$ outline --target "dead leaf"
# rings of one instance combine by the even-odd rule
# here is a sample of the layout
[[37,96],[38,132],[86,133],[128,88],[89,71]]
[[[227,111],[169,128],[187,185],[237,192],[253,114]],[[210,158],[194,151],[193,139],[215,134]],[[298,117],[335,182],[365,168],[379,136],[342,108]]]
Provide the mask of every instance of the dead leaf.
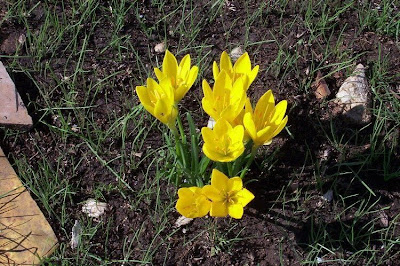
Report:
[[314,85],[316,88],[314,93],[317,99],[323,99],[330,95],[331,92],[330,91],[327,84],[320,71],[318,71]]

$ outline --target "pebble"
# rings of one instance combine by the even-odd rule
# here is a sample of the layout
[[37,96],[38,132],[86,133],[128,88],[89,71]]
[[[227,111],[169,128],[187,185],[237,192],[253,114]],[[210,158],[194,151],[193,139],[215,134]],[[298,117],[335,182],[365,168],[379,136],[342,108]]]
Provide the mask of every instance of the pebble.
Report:
[[193,219],[192,218],[188,218],[183,216],[181,216],[176,220],[175,225],[175,227],[181,227],[181,226],[189,224]]
[[314,85],[315,89],[316,88],[314,93],[316,97],[316,98],[320,100],[325,98],[331,94],[331,93],[327,84],[320,71],[318,71]]
[[156,46],[155,44],[154,51],[157,53],[161,53],[165,52],[165,46],[164,42],[160,43],[159,42]]
[[331,202],[333,199],[333,192],[331,189],[327,191],[322,197],[323,199],[329,202]]
[[341,86],[336,96],[335,102],[338,104],[339,112],[340,113],[351,122],[358,124],[363,124],[367,123],[371,121],[371,116],[368,110],[370,100],[369,93],[369,89],[367,81],[365,74],[365,69],[362,64],[358,64],[355,69],[351,76],[347,78]]
[[236,61],[240,56],[244,54],[244,52],[241,46],[239,46],[235,48],[230,52],[230,56],[232,60],[232,61]]
[[90,217],[97,218],[104,214],[108,207],[107,203],[97,201],[94,199],[88,199],[85,203],[82,208],[82,212],[87,214]]

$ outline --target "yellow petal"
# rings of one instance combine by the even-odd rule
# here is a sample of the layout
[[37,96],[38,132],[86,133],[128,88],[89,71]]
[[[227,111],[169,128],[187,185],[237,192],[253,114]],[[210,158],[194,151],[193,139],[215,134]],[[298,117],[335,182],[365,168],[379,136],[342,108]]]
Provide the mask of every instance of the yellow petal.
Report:
[[211,177],[211,186],[212,186],[218,189],[218,190],[227,191],[228,187],[228,182],[229,178],[224,174],[218,170],[217,169],[213,169]]
[[243,186],[243,183],[241,178],[239,177],[232,177],[234,178],[230,178],[228,182],[228,191],[238,191],[242,190]]
[[213,63],[213,75],[214,81],[216,80],[220,72],[218,66],[217,62],[215,60]]
[[237,219],[241,219],[243,215],[244,212],[243,207],[241,204],[230,204],[228,207],[228,212],[230,217]]
[[218,120],[219,117],[215,110],[211,100],[204,98],[202,100],[202,106],[204,111],[211,117],[215,120]]
[[278,127],[277,127],[273,133],[273,136],[271,137],[274,137],[280,133],[286,125],[288,120],[288,119],[287,115],[281,122]]
[[214,144],[214,143],[216,139],[214,135],[213,130],[207,127],[203,127],[201,130],[201,132],[204,142],[207,143]]
[[179,77],[180,77],[185,80],[190,70],[191,62],[190,55],[188,54],[184,56],[180,62],[178,67],[179,71]]
[[258,73],[259,69],[259,65],[256,65],[253,69],[248,75],[248,82],[247,89],[250,86],[255,79]]
[[200,196],[200,198],[197,203],[198,203],[197,210],[197,217],[202,217],[206,215],[207,215],[211,208],[211,202],[204,196]]
[[140,101],[141,102],[144,107],[145,105],[146,111],[148,106],[149,107],[152,109],[152,104],[148,94],[147,88],[143,86],[137,86],[136,88],[136,92]]
[[247,52],[238,58],[233,68],[236,73],[241,73],[250,74],[251,68],[251,62],[248,54]]
[[186,83],[189,88],[193,85],[196,79],[198,74],[198,70],[199,70],[197,66],[193,66],[190,70],[187,78]]
[[162,71],[160,69],[156,68],[154,68],[154,71],[156,76],[158,80],[159,81],[163,80],[165,77],[164,73],[162,73]]
[[178,197],[181,198],[187,198],[193,196],[193,192],[194,193],[190,188],[186,188],[186,187],[184,188],[180,188],[178,191]]
[[273,110],[274,110],[275,104],[274,98],[271,90],[268,90],[265,94],[261,96],[261,97],[257,103],[254,112],[254,118],[256,126],[257,129],[261,129],[264,125],[267,120],[269,120]]
[[225,157],[223,156],[218,152],[216,152],[215,147],[216,146],[209,145],[206,143],[205,142],[202,149],[204,154],[210,159],[214,161],[216,161],[221,162],[225,160]]
[[213,201],[224,201],[224,197],[220,190],[210,185],[207,185],[202,188],[202,190],[204,195],[208,198]]
[[254,121],[253,120],[252,114],[250,112],[245,114],[243,120],[243,124],[246,130],[246,131],[253,140],[254,142],[257,138],[257,133]]
[[231,60],[229,56],[226,51],[223,51],[222,55],[221,53],[220,64],[220,71],[224,70],[230,72],[232,69],[232,65]]
[[237,199],[237,203],[239,203],[244,207],[250,202],[254,199],[254,195],[248,190],[244,188],[242,190],[237,193],[236,194]]
[[229,122],[228,123],[225,119],[221,118],[222,119],[217,120],[215,125],[213,129],[214,134],[218,135],[216,136],[221,136],[226,135],[228,131],[232,130],[232,127]]
[[242,125],[237,125],[229,134],[230,139],[231,137],[231,142],[234,143],[243,143],[244,129]]
[[162,70],[165,75],[169,77],[174,77],[176,79],[178,66],[177,61],[174,55],[167,50],[166,51],[162,66]]
[[285,100],[283,100],[276,105],[274,114],[272,118],[271,119],[271,123],[275,122],[280,123],[284,116],[287,108],[287,101]]
[[204,79],[202,83],[202,85],[204,97],[209,99],[213,98],[213,95],[212,90],[208,82]]
[[223,202],[218,201],[216,202],[212,202],[211,206],[210,215],[214,217],[226,217],[228,214],[228,209],[225,203]]

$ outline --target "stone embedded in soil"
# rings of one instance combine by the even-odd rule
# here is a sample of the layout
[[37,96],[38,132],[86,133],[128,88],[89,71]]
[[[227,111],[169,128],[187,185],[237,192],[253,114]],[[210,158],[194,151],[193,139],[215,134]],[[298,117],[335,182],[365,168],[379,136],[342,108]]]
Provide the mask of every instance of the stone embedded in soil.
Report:
[[365,69],[362,64],[358,64],[355,69],[351,76],[346,79],[339,89],[335,101],[337,105],[338,110],[334,110],[334,113],[342,113],[345,118],[352,122],[356,124],[363,124],[367,123],[371,121],[371,116],[368,110],[370,103],[370,94],[368,85],[367,80],[365,74]]
[[235,48],[230,52],[230,56],[232,60],[232,61],[236,61],[240,56],[244,54],[244,52],[241,46],[239,46]]
[[0,63],[0,120],[0,125],[10,125],[22,127],[32,127],[32,119],[29,115],[25,106],[22,100],[15,87],[14,83],[8,74],[4,66],[0,60]]
[[13,32],[1,43],[0,48],[0,52],[2,52],[9,55],[13,54],[16,52],[18,45],[22,44],[24,43],[26,38],[24,34],[21,34],[17,32]]
[[102,215],[104,214],[108,207],[107,203],[97,201],[94,199],[88,199],[82,207],[82,212],[86,213],[89,217],[98,218]]
[[48,256],[54,251],[57,246],[57,239],[52,229],[37,205],[30,195],[29,191],[25,189],[18,177],[0,148],[0,238],[0,246],[1,248],[0,265],[35,265],[40,263],[41,258]]
[[315,91],[314,93],[317,99],[323,99],[330,95],[331,93],[325,80],[322,75],[320,71],[318,71],[317,74],[315,82],[313,85],[315,87]]
[[165,45],[162,41],[162,43],[157,43],[159,44],[155,45],[154,50],[156,53],[161,53],[165,52],[166,48],[165,50]]

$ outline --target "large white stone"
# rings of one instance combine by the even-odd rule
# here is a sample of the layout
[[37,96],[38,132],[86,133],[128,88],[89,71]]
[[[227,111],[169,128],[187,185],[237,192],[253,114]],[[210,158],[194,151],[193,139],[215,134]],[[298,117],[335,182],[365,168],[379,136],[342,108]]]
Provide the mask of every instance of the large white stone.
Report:
[[8,74],[4,66],[0,60],[0,125],[5,125],[28,126],[28,127],[32,126],[32,119],[29,115],[25,106],[22,100],[15,87],[14,83]]
[[343,116],[347,118],[352,122],[358,124],[362,124],[370,122],[371,116],[368,109],[370,102],[370,93],[368,83],[365,74],[365,69],[362,64],[358,64],[355,69],[351,76],[346,79],[339,89],[335,100],[341,110]]

